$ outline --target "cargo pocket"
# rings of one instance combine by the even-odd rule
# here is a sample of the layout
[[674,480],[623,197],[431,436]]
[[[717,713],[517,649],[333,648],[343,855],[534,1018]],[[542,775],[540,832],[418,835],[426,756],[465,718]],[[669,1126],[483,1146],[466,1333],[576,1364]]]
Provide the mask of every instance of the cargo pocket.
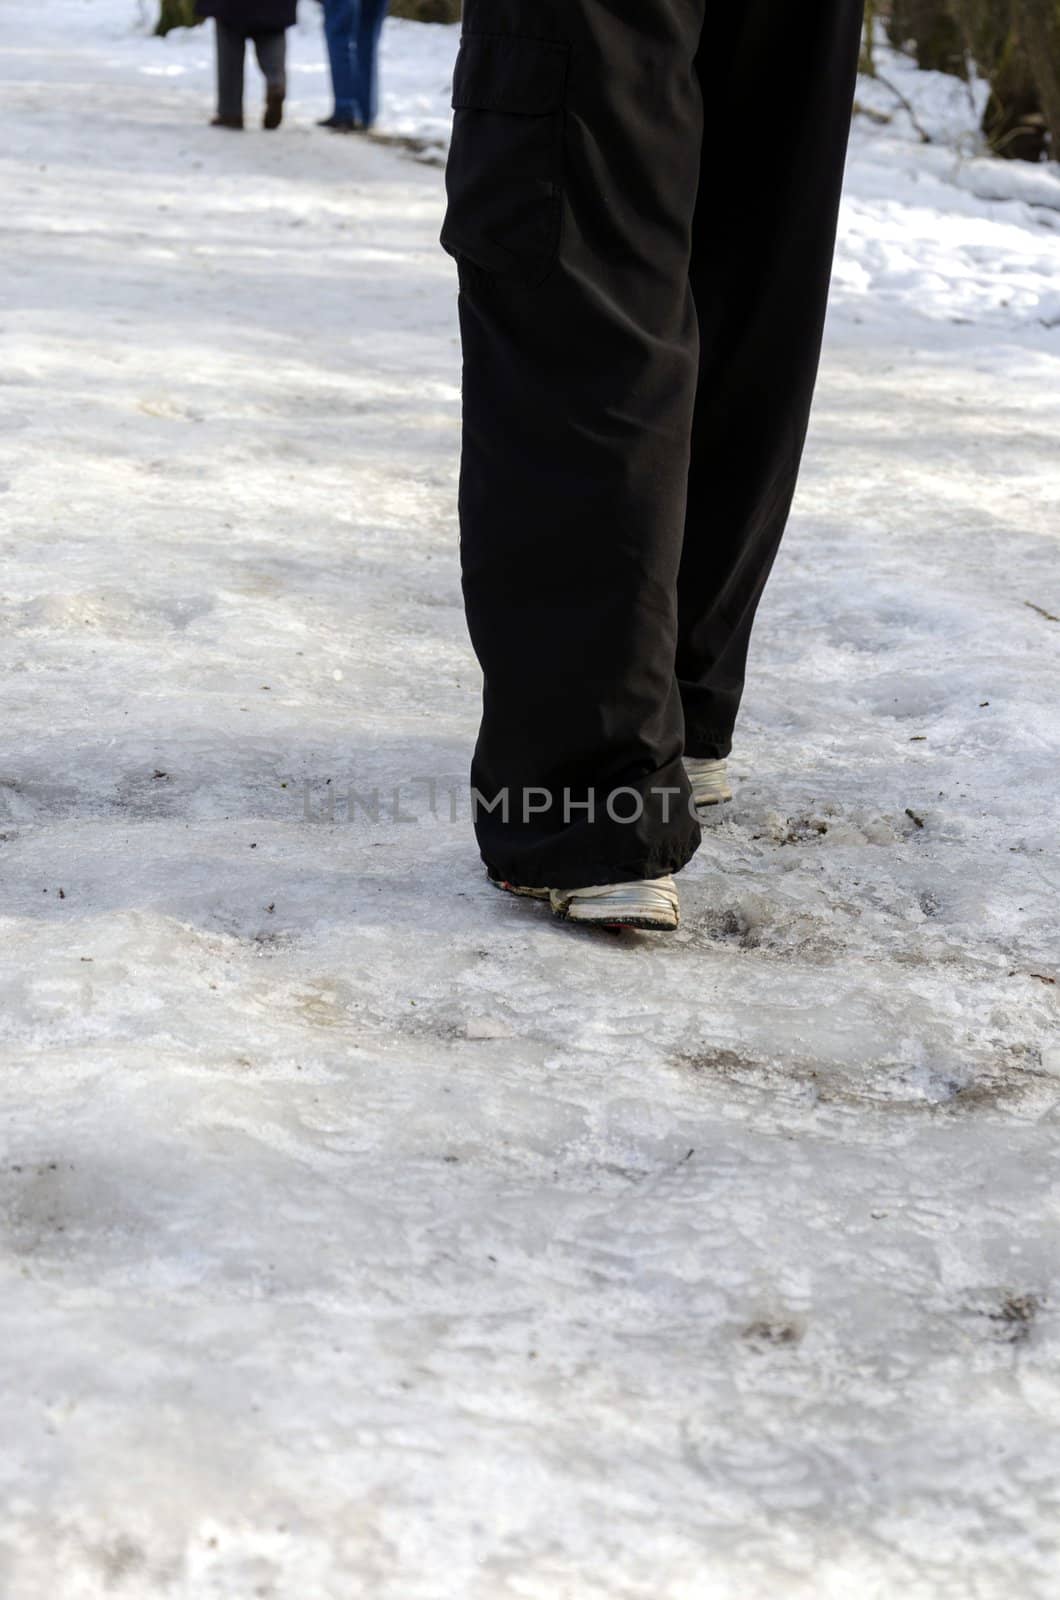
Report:
[[453,95],[454,121],[446,178],[448,206],[440,242],[462,267],[489,278],[534,288],[545,280],[558,254],[562,211],[563,149],[563,110],[569,53],[566,43],[507,35],[464,34],[457,61]]

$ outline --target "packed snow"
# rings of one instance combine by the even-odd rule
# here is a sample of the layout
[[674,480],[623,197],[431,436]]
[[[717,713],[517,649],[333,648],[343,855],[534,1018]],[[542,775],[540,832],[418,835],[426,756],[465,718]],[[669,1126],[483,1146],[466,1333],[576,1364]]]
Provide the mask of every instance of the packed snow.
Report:
[[737,792],[681,881],[685,922],[675,937],[581,935],[487,887],[469,831],[463,790],[480,689],[461,614],[456,548],[459,361],[452,266],[437,247],[454,28],[388,24],[379,138],[335,139],[312,125],[330,109],[316,6],[293,33],[290,116],[279,134],[211,130],[209,32],[152,38],[135,0],[0,1],[2,717],[0,756],[0,1272],[0,1591],[7,1600],[245,1600],[1043,1600],[1056,1594],[1060,1395],[1057,754],[1060,743],[1060,172],[994,162],[976,143],[979,89],[880,63],[931,142],[885,84],[860,84],[827,350],[798,509],[762,613],[734,768]]

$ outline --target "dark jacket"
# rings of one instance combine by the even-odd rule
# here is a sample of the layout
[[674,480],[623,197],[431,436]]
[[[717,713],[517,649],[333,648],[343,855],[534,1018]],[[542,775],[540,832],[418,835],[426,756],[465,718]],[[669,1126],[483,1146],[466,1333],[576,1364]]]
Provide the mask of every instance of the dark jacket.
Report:
[[249,34],[285,29],[296,24],[297,0],[196,0],[196,13],[202,17],[214,17],[219,21]]

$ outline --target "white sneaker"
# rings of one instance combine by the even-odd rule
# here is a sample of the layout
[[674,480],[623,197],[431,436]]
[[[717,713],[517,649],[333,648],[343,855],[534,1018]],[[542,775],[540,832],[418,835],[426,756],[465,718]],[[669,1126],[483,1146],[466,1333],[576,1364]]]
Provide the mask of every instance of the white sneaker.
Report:
[[668,875],[660,878],[569,890],[551,890],[550,898],[553,915],[563,920],[612,928],[635,928],[670,932],[678,927],[680,918],[678,891],[673,877]]
[[685,757],[684,764],[692,788],[694,803],[698,811],[732,800],[733,796],[727,777],[726,761],[722,759],[700,759]]
[[557,919],[612,928],[628,927],[671,932],[678,927],[680,918],[677,888],[672,876],[626,883],[565,890],[553,890],[518,886],[490,875],[489,880],[494,887],[518,896],[550,901],[552,912]]

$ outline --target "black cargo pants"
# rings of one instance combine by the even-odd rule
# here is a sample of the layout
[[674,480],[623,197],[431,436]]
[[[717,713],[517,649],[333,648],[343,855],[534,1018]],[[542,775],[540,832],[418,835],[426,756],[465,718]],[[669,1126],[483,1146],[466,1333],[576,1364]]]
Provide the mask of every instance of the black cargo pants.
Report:
[[464,431],[460,499],[463,581],[470,635],[485,675],[483,721],[471,771],[477,834],[485,862],[500,877],[525,886],[572,887],[657,876],[685,865],[700,843],[680,756],[721,757],[730,751],[754,615],[781,537],[794,490],[818,364],[861,28],[862,0],[464,0],[443,244],[458,260],[464,365]]

